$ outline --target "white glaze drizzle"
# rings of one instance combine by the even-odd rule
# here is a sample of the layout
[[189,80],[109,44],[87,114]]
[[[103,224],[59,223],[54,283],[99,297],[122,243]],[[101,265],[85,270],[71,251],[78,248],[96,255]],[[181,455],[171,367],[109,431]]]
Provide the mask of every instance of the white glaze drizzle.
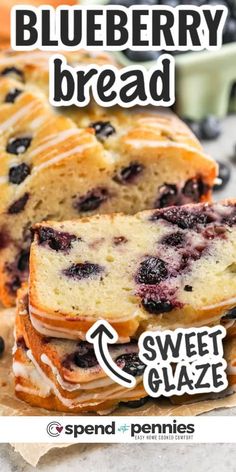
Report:
[[55,146],[61,142],[72,136],[75,136],[79,134],[77,129],[71,128],[60,132],[56,135],[54,134],[49,136],[43,143],[33,150],[32,151],[30,156],[31,158],[37,155],[51,147]]
[[0,129],[1,131],[5,131],[13,126],[23,117],[30,111],[35,109],[35,103],[29,103],[24,107],[19,110],[10,118],[0,124]]
[[67,158],[75,154],[80,154],[84,152],[84,150],[95,147],[93,142],[91,143],[87,143],[78,146],[53,158],[46,161],[34,167],[32,173],[33,174],[40,171],[41,170],[59,162],[62,160]]
[[127,139],[129,138],[125,139],[126,144],[132,145],[131,146],[135,149],[141,149],[146,147],[155,148],[157,149],[162,147],[165,148],[171,147],[175,148],[179,148],[185,150],[195,153],[196,153],[201,156],[210,161],[214,162],[212,158],[199,150],[198,148],[193,147],[186,144],[174,141],[159,141],[158,139],[154,140],[136,139]]

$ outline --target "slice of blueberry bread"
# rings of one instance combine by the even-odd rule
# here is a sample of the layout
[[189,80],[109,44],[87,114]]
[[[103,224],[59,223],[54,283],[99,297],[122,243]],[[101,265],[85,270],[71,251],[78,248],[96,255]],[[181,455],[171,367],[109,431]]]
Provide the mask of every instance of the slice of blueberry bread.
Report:
[[0,288],[0,298],[6,306],[14,303],[16,291],[28,275],[28,251],[30,242],[29,227],[35,223],[48,219],[58,220],[75,218],[79,215],[89,215],[95,213],[110,213],[116,211],[131,213],[153,207],[163,207],[172,203],[178,204],[209,199],[216,172],[215,162],[204,155],[199,144],[182,124],[176,118],[155,115],[148,113],[123,115],[114,111],[114,126],[106,121],[93,122],[90,127],[78,128],[76,123],[64,115],[53,112],[43,95],[30,90],[21,82],[4,75],[0,79],[0,154],[1,158],[0,175],[0,269],[1,273]]
[[231,309],[236,306],[236,201],[222,203],[190,205],[159,210],[148,211],[129,216],[120,214],[94,216],[78,220],[59,223],[48,222],[37,225],[34,230],[34,241],[31,247],[30,266],[30,312],[32,323],[36,329],[44,334],[73,338],[84,338],[86,331],[97,320],[103,318],[110,322],[118,332],[123,341],[146,329],[161,329],[216,324]]
[[113,345],[110,349],[110,355],[120,368],[134,375],[137,381],[136,385],[132,390],[120,386],[107,377],[98,363],[92,345],[86,342],[51,338],[38,334],[31,324],[28,312],[28,305],[26,291],[19,291],[16,323],[13,368],[15,379],[15,387],[16,395],[21,399],[33,405],[53,410],[75,413],[87,411],[108,412],[114,409],[122,402],[136,402],[132,406],[142,405],[147,395],[142,384],[142,375],[145,367],[138,357],[138,347],[136,342]]

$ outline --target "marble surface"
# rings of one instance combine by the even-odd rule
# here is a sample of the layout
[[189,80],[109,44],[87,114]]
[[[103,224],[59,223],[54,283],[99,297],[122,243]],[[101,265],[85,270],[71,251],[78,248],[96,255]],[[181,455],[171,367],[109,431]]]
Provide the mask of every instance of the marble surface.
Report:
[[[103,446],[97,445],[75,445],[63,450],[53,450],[42,458],[36,470],[46,472],[81,472],[95,472],[96,470],[106,472],[141,472],[145,471],[152,472],[185,472],[189,471],[194,472],[236,472],[236,446],[232,444],[185,444],[141,444],[133,445],[120,445],[107,445]],[[231,116],[224,121],[222,136],[216,141],[204,144],[206,151],[217,159],[231,161],[232,171],[232,178],[224,191],[215,193],[215,199],[236,197],[236,148],[234,164],[232,158],[236,144],[236,116]],[[30,472],[35,470],[22,459],[19,454],[14,452],[10,445],[1,444],[0,449],[0,471],[9,472]],[[236,407],[235,409],[210,412],[209,415],[236,415]]]

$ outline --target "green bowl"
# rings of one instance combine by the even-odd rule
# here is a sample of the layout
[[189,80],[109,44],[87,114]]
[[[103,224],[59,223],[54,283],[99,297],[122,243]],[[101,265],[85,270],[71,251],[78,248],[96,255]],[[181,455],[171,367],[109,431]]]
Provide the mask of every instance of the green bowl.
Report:
[[[234,84],[236,84],[236,43],[232,43],[223,46],[219,51],[207,51],[183,53],[175,56],[176,68],[176,110],[179,115],[191,118],[196,120],[201,119],[210,114],[220,117],[224,117],[229,112],[236,112],[236,94],[232,97],[232,89]],[[134,62],[129,60],[122,52],[115,52],[114,54],[119,62],[125,66],[134,64]],[[154,65],[155,61],[140,63],[148,68]]]
[[[236,93],[232,94],[233,85],[236,84],[236,42],[224,45],[217,51],[211,51],[189,52],[175,55],[176,69],[176,103],[175,107],[177,112],[180,116],[191,118],[195,120],[201,119],[210,114],[220,117],[224,117],[230,112],[236,113]],[[136,63],[127,58],[121,51],[112,53],[120,64],[124,66],[133,65]],[[80,3],[87,4],[106,4],[108,0],[98,0],[88,1],[84,0]],[[138,62],[139,65],[143,65],[148,68],[155,65],[155,61],[147,61],[145,62]]]

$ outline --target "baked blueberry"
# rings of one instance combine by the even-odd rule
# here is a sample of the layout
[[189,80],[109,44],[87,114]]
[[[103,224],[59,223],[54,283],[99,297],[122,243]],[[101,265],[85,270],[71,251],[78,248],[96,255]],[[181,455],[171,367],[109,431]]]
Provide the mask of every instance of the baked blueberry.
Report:
[[178,208],[173,207],[154,213],[151,217],[151,221],[155,221],[161,219],[165,220],[167,222],[175,225],[182,229],[197,229],[199,225],[205,226],[215,221],[214,215],[207,212],[207,207],[203,207],[200,209],[196,208],[195,210],[188,211],[185,209],[180,207]]
[[101,141],[103,141],[113,134],[115,133],[115,129],[111,124],[110,122],[106,121],[100,121],[89,124],[91,125],[88,126],[92,128],[95,130],[95,134],[97,138]]
[[9,182],[10,182],[17,185],[21,184],[27,177],[30,173],[30,166],[25,163],[23,163],[16,166],[10,168],[9,173]]
[[186,243],[186,237],[184,233],[180,232],[176,232],[167,235],[162,238],[161,243],[162,244],[173,247],[183,247]]
[[103,273],[104,271],[103,267],[98,264],[87,262],[82,263],[73,264],[68,268],[63,270],[63,274],[67,276],[68,277],[73,278],[77,280],[79,280],[96,277]]
[[185,285],[184,288],[184,290],[188,292],[192,292],[193,291],[193,287],[189,285]]
[[24,210],[26,204],[29,198],[29,193],[25,193],[24,195],[13,203],[12,204],[8,209],[8,213],[11,214],[17,214]]
[[166,263],[161,259],[157,257],[151,256],[147,258],[142,262],[141,263],[138,272],[136,276],[136,282],[142,284],[153,285],[158,284],[162,281],[166,279],[168,276],[168,272]]
[[123,168],[118,172],[114,178],[115,181],[119,183],[124,184],[132,183],[139,174],[144,170],[144,166],[141,164],[137,162],[133,162],[128,166]]
[[214,191],[222,190],[227,184],[229,182],[231,174],[231,169],[229,165],[225,163],[218,161],[217,161],[219,168],[219,172],[217,181],[215,185],[214,186]]
[[191,202],[197,203],[200,199],[201,197],[207,193],[209,189],[207,185],[203,182],[201,178],[192,178],[187,181],[184,186],[182,190],[183,195],[191,200]]
[[107,189],[103,188],[98,188],[93,190],[92,190],[86,194],[87,195],[80,197],[76,202],[75,201],[73,206],[80,212],[85,212],[83,213],[94,211],[97,209],[108,199],[109,195]]
[[12,74],[16,75],[23,80],[24,76],[23,72],[19,69],[13,66],[12,67],[8,67],[2,70],[1,75],[4,76]]
[[232,208],[234,209],[231,209],[230,213],[222,216],[221,223],[229,226],[230,227],[236,225],[236,208]]
[[0,358],[3,354],[5,349],[5,342],[2,336],[0,336]]
[[159,196],[155,203],[154,207],[157,208],[162,208],[173,205],[177,204],[178,196],[178,190],[176,185],[172,184],[166,184],[159,188]]
[[236,319],[236,307],[234,307],[228,311],[224,316],[222,319],[227,320]]
[[17,268],[20,272],[24,272],[28,269],[29,263],[29,250],[22,250],[19,255],[17,264]]
[[117,246],[127,243],[127,241],[128,241],[126,237],[122,236],[117,236],[119,237],[114,237],[113,240],[114,245]]
[[148,396],[147,396],[137,400],[125,402],[120,402],[120,406],[131,408],[135,408],[134,409],[142,407],[145,403],[146,404],[150,397]]
[[42,344],[47,345],[45,344],[50,344],[52,342],[53,338],[46,336],[48,337],[44,336],[43,336],[41,340]]
[[28,349],[26,345],[26,344],[25,340],[23,336],[19,336],[16,341],[16,345],[18,349],[19,348],[25,351],[29,350]]
[[88,369],[86,368],[91,368],[98,365],[98,362],[94,352],[93,345],[92,345],[85,341],[80,341],[77,346],[77,348],[75,352],[71,354],[67,355],[63,358],[62,363],[63,367],[67,369],[72,370],[75,364],[78,367]]
[[6,287],[10,294],[13,294],[11,295],[15,296],[17,291],[21,286],[21,281],[19,276],[17,275],[16,274],[10,281],[6,283]]
[[98,362],[94,352],[91,348],[90,350],[88,350],[86,354],[81,355],[80,352],[76,352],[74,355],[74,361],[75,365],[81,368],[91,368],[99,364],[98,363]]
[[142,305],[147,312],[151,314],[159,314],[169,312],[174,308],[174,305],[169,301],[164,299],[154,300],[155,299],[145,297],[142,301]]
[[12,138],[10,139],[7,145],[7,147],[6,149],[8,153],[17,155],[25,153],[26,151],[29,147],[33,138],[29,137],[25,136],[26,137]]
[[22,90],[16,88],[11,90],[10,89],[10,93],[9,91],[5,98],[5,103],[14,103],[19,95],[22,93]]
[[75,235],[65,232],[55,231],[54,229],[45,226],[45,227],[36,228],[34,231],[35,234],[37,234],[37,238],[38,244],[43,245],[48,245],[52,250],[59,251],[66,251],[72,248],[72,242],[76,240],[80,240]]
[[125,372],[129,374],[134,376],[138,376],[142,375],[146,367],[146,366],[140,359],[137,353],[129,353],[127,354],[123,354],[116,359],[116,364]]
[[3,227],[0,231],[0,250],[3,249],[4,249],[9,245],[10,241],[10,237],[8,231],[4,228]]

